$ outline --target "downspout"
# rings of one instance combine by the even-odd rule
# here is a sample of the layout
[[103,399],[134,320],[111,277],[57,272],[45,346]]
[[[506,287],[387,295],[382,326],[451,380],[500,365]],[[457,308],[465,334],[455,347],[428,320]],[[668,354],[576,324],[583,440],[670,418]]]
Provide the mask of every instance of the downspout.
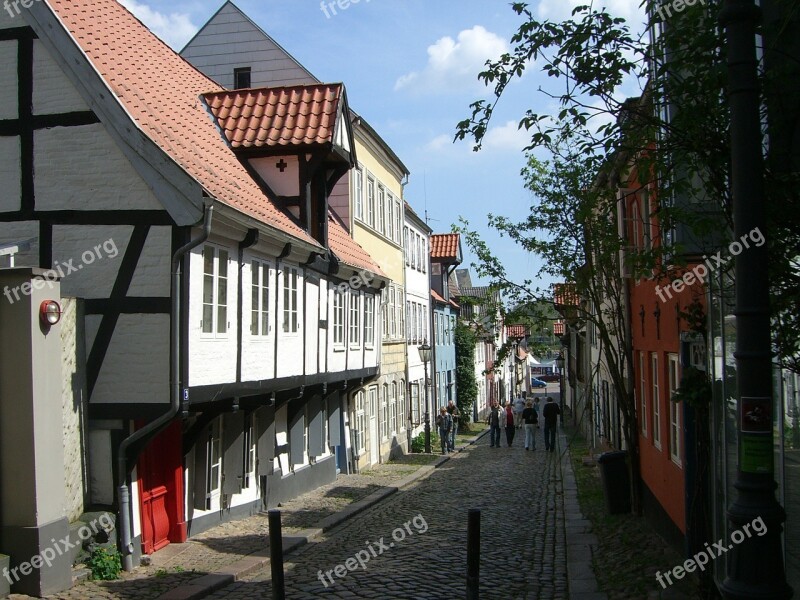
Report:
[[118,453],[118,478],[119,512],[122,558],[122,568],[128,572],[133,571],[133,561],[132,526],[130,516],[130,494],[127,481],[130,470],[127,455],[128,450],[132,445],[157,433],[172,421],[179,411],[181,402],[179,374],[180,362],[180,343],[181,339],[180,320],[181,263],[184,256],[193,249],[206,241],[210,235],[213,212],[213,206],[209,203],[205,208],[202,234],[176,251],[171,260],[171,312],[170,393],[170,407],[168,411],[132,434],[121,442]]

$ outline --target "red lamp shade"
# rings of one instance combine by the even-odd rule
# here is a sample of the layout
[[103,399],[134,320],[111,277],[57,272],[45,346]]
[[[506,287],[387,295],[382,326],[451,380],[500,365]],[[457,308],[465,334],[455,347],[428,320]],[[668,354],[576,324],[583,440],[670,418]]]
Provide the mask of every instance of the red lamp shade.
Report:
[[62,310],[58,302],[51,300],[45,300],[40,305],[40,318],[43,324],[47,326],[52,326],[56,324],[61,320]]

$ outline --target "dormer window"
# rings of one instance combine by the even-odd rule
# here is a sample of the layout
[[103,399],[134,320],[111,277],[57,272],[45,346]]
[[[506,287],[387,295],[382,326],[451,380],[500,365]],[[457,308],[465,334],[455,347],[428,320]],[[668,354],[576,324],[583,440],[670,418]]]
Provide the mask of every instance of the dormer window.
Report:
[[251,67],[234,68],[234,83],[233,85],[234,89],[248,89],[252,87],[251,71]]

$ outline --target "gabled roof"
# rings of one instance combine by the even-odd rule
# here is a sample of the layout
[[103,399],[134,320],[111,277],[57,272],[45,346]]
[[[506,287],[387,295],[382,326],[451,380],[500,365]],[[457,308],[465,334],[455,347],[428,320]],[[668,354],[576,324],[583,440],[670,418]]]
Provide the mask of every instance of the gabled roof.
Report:
[[226,138],[234,149],[291,146],[298,147],[333,144],[344,90],[342,83],[229,91],[209,93],[203,96]]
[[451,234],[437,234],[431,235],[431,259],[437,262],[461,262],[462,258],[460,243],[460,234],[453,233]]
[[201,94],[222,91],[220,87],[191,66],[154,35],[126,9],[114,0],[46,0],[47,4],[111,92],[111,97],[120,103],[136,128],[154,143],[210,196],[242,213],[315,246],[320,245],[271,201],[262,191],[222,138],[200,99]]
[[508,337],[519,338],[524,338],[527,334],[527,330],[526,326],[522,325],[508,325],[506,328]]

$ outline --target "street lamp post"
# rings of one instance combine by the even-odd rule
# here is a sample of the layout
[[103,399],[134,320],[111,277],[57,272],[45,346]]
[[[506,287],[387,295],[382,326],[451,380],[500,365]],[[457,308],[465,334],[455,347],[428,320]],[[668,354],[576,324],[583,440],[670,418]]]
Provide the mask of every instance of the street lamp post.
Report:
[[555,364],[559,371],[560,400],[561,416],[561,422],[562,428],[564,423],[564,391],[563,372],[565,361],[563,354],[564,353],[560,353],[555,360]]
[[427,341],[418,347],[419,355],[424,364],[424,374],[425,412],[425,425],[424,429],[425,439],[425,453],[430,454],[431,452],[431,431],[429,407],[428,380],[428,363],[431,358],[431,348]]
[[[793,592],[786,580],[782,547],[782,535],[785,513],[775,496],[773,433],[772,356],[768,267],[768,244],[761,247],[751,247],[735,256],[736,336],[737,411],[738,415],[738,463],[735,483],[736,497],[728,509],[729,528],[735,533],[757,518],[764,521],[767,532],[762,536],[755,536],[732,546],[727,557],[727,576],[719,589],[725,600],[743,600],[757,598],[776,600],[790,598]],[[759,92],[756,29],[762,11],[753,0],[726,0],[718,18],[727,35],[728,101],[730,112],[731,159],[730,163],[732,208],[735,240],[743,239],[748,231],[766,227],[761,108],[763,103]]]

